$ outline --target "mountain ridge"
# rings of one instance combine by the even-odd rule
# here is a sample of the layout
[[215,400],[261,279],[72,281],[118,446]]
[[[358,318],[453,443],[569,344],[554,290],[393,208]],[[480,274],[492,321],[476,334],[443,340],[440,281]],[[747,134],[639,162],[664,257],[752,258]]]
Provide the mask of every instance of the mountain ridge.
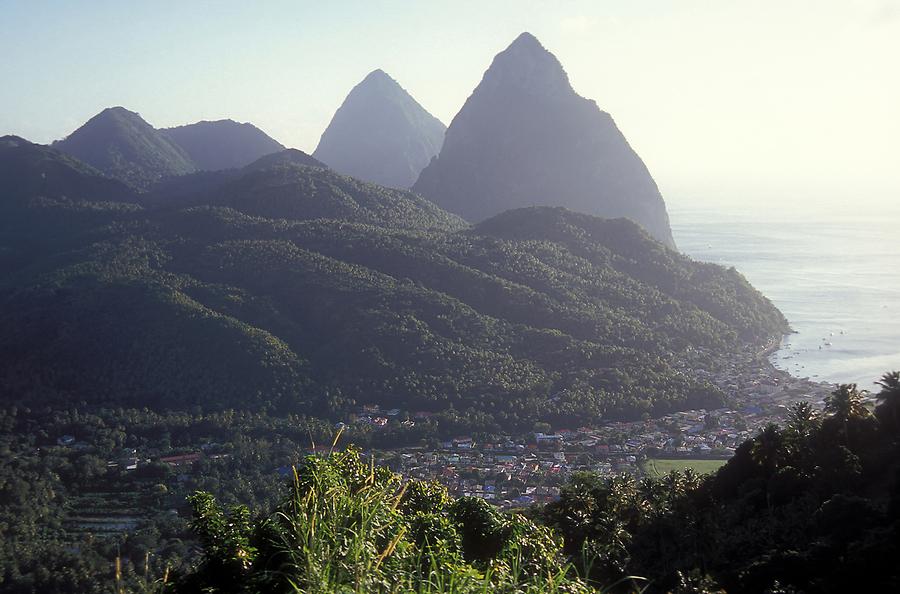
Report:
[[144,190],[164,177],[194,172],[195,167],[187,153],[180,147],[145,121],[139,114],[118,106],[104,109],[65,138],[50,144],[53,148],[67,153],[92,166],[113,178],[118,179],[139,190]]
[[109,177],[118,180],[143,193],[162,181],[199,172],[222,171],[244,167],[266,156],[285,150],[283,146],[251,123],[241,123],[228,119],[211,121],[207,120],[175,127],[158,129],[147,122],[137,113],[118,106],[102,110],[65,138],[51,143],[53,148],[68,154],[93,167]]
[[161,129],[162,133],[171,139],[185,151],[199,170],[211,171],[243,167],[266,155],[281,151],[286,148],[253,124],[246,122],[242,123],[227,119],[211,121],[205,120],[191,124]]

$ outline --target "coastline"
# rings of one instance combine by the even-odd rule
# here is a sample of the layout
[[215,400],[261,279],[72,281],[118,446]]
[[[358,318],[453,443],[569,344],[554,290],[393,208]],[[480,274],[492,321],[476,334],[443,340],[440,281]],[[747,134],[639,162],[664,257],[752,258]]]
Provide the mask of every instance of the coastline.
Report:
[[771,338],[756,354],[757,357],[762,358],[768,358],[775,354],[777,351],[781,350],[781,346],[784,342],[785,338],[794,333],[791,331],[780,336]]
[[823,205],[814,211],[796,209],[790,200],[775,200],[761,209],[754,199],[731,203],[707,202],[686,196],[668,203],[674,234],[680,250],[697,260],[735,268],[779,309],[789,321],[791,330],[784,336],[780,348],[768,353],[776,367],[793,374],[831,383],[855,383],[871,390],[881,374],[900,367],[900,317],[895,315],[900,293],[900,270],[894,264],[900,256],[900,245],[894,240],[900,213],[895,207],[872,208],[873,204],[850,208],[847,204],[857,204],[864,196]]

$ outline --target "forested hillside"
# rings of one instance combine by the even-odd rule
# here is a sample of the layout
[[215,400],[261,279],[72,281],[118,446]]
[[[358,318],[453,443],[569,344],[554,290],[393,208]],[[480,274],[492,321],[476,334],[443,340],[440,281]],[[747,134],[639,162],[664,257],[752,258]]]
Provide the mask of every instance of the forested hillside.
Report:
[[[628,220],[602,220],[560,209],[536,208],[505,213],[472,229],[414,194],[362,183],[318,167],[279,162],[271,167],[251,167],[200,193],[142,207],[132,203],[49,200],[30,204],[2,222],[2,252],[9,263],[0,279],[0,314],[7,330],[0,339],[0,382],[5,400],[13,402],[85,402],[129,406],[267,409],[339,418],[353,404],[370,403],[443,413],[480,427],[527,427],[537,420],[582,422],[720,405],[723,393],[683,369],[712,368],[731,354],[754,348],[787,329],[782,315],[735,271],[691,260],[659,244]],[[87,169],[79,173],[79,184],[95,179]]]

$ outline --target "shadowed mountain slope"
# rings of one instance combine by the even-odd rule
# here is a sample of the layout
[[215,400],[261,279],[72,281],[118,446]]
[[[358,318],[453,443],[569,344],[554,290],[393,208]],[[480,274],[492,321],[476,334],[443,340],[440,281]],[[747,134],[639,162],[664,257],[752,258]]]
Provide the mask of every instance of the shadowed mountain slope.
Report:
[[211,171],[243,167],[266,155],[282,151],[285,147],[270,137],[261,130],[250,123],[240,123],[230,120],[204,121],[196,123],[162,130],[160,131],[185,151],[198,170]]

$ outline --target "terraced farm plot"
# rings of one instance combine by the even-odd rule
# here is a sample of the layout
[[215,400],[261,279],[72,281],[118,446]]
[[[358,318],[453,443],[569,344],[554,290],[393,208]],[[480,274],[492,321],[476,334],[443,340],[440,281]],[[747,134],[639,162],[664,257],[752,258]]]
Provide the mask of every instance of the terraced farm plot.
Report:
[[716,471],[728,461],[721,459],[661,459],[649,458],[642,465],[642,469],[649,477],[658,478],[667,474],[673,470],[682,471],[688,468],[699,474],[709,474]]
[[146,518],[146,512],[137,495],[133,493],[113,492],[94,492],[73,497],[69,505],[69,512],[65,522],[66,529],[70,535],[81,534],[90,534],[100,538],[116,536],[124,532],[136,529]]

